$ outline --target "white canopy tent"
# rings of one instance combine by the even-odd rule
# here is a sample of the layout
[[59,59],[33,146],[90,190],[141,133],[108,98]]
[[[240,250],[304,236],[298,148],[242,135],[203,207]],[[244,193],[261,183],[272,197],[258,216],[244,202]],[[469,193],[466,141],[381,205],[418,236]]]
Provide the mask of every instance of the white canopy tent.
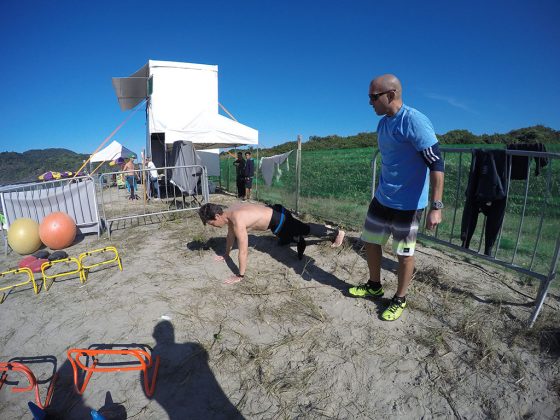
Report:
[[120,157],[126,158],[133,157],[137,157],[137,154],[122,145],[122,144],[115,140],[103,149],[96,153],[91,157],[90,162],[96,162],[111,161],[119,158]]
[[113,85],[122,110],[130,110],[147,98],[147,123],[148,129],[146,147],[148,155],[152,155],[153,140],[171,145],[176,141],[191,141],[197,149],[225,148],[240,145],[258,145],[258,131],[231,119],[218,114],[218,67],[214,65],[206,65],[189,63],[149,60],[149,62],[129,77],[121,78],[113,78]]

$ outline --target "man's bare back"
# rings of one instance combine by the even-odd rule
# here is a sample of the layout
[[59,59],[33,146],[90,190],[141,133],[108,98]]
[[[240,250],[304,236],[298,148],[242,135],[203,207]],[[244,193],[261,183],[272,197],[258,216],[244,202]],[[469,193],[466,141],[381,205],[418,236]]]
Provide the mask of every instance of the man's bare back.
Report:
[[224,213],[228,216],[229,222],[234,225],[239,225],[244,227],[248,230],[265,231],[267,230],[273,213],[272,208],[263,205],[243,203],[238,203],[224,210]]

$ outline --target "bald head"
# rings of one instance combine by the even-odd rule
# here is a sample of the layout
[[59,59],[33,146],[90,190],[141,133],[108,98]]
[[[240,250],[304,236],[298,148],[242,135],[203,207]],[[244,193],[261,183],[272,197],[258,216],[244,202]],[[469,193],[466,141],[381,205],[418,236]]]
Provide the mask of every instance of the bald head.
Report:
[[370,83],[369,89],[370,105],[372,105],[377,115],[386,115],[390,116],[395,115],[402,106],[402,87],[398,78],[392,74],[384,74],[373,79]]
[[384,74],[372,80],[370,84],[370,88],[374,88],[375,91],[379,92],[383,92],[393,90],[395,91],[395,98],[401,99],[402,89],[401,84],[399,80],[395,75],[391,74]]

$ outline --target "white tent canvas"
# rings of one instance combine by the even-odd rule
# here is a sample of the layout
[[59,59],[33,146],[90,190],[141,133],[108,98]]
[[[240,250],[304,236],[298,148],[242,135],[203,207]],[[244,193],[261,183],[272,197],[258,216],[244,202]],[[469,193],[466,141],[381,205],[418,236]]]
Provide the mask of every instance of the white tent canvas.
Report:
[[136,153],[133,152],[115,140],[103,149],[98,152],[94,154],[90,160],[92,162],[96,162],[111,161],[119,158],[120,157],[126,158],[133,157],[137,157]]
[[218,67],[214,65],[149,60],[147,64],[127,78],[113,78],[113,85],[122,110],[132,109],[147,98],[147,117],[148,121],[147,152],[151,154],[151,142],[152,134],[163,134],[166,144],[171,144],[176,141],[191,141],[197,149],[219,148],[230,147],[237,145],[258,145],[258,131],[252,128],[218,114]]
[[171,143],[178,141],[189,141],[193,143],[197,149],[216,148],[230,147],[237,145],[258,144],[258,131],[249,127],[236,122],[228,118],[216,113],[203,112],[195,116],[182,127],[179,129],[168,129],[165,133],[165,143]]

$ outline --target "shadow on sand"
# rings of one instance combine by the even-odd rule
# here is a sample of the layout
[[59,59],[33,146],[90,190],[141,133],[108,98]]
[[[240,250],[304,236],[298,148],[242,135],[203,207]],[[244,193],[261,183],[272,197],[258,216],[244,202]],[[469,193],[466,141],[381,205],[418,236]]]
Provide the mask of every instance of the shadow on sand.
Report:
[[160,356],[160,364],[156,389],[153,397],[165,410],[171,420],[192,418],[197,419],[244,419],[236,407],[231,403],[221,388],[208,364],[208,353],[200,344],[192,342],[176,343],[173,324],[168,321],[161,321],[154,328],[153,334],[156,344],[152,352],[153,357]]
[[[160,357],[159,370],[154,394],[151,398],[144,394],[149,399],[153,399],[166,411],[168,418],[174,420],[191,418],[234,419],[243,419],[243,417],[223,392],[208,364],[208,353],[200,344],[192,342],[176,343],[173,324],[168,321],[161,321],[154,328],[153,334],[156,344],[150,352],[153,359]],[[92,408],[86,405],[82,397],[75,392],[73,381],[73,371],[70,363],[67,359],[58,371],[59,376],[48,412],[48,419],[89,419]],[[111,394],[107,390],[104,405],[96,410],[108,420],[123,420],[127,418],[126,408],[122,404],[113,402]],[[89,347],[98,349],[115,347],[126,348],[124,344],[96,344]],[[140,348],[147,351],[151,348],[146,345],[130,344],[130,348]],[[144,391],[144,378],[141,372],[139,378]],[[118,365],[123,363],[107,363],[105,365]],[[131,388],[139,385],[131,382]],[[116,372],[108,374],[117,375],[120,373]],[[95,386],[95,382],[89,386]],[[83,379],[83,372],[80,383]]]

